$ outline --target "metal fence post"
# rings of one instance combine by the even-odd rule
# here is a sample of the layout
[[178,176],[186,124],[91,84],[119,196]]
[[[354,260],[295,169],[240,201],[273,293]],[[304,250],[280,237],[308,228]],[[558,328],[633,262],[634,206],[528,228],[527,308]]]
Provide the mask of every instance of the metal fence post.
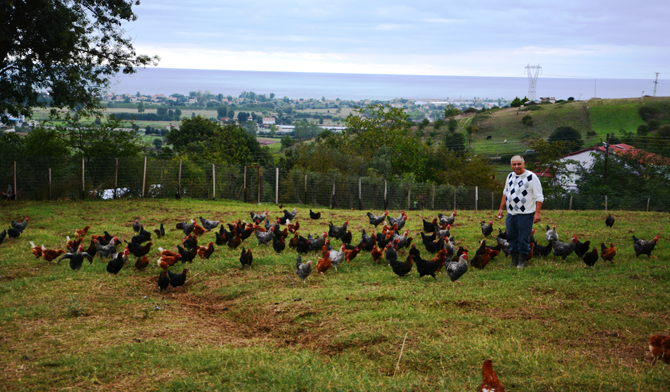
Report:
[[609,210],[608,209],[608,199],[606,194],[605,196],[605,211]]
[[118,158],[115,158],[115,174],[114,189],[113,198],[115,199],[117,198],[118,180]]
[[48,168],[49,186],[49,200],[53,199],[52,198],[52,181],[51,172],[51,168]]
[[479,210],[478,209],[478,186],[475,186],[475,211]]
[[179,164],[178,182],[178,195],[181,196],[181,184],[182,166],[182,159],[180,159]]
[[647,212],[649,211],[650,199],[649,197],[647,201],[647,206],[646,210]]
[[82,166],[81,164],[82,169],[81,173],[82,179],[82,192],[81,195],[83,200],[85,197],[85,172],[84,157],[82,157]]
[[433,184],[432,191],[431,209],[432,210],[436,209],[435,208],[435,204],[434,206],[435,200],[435,191],[436,189],[435,184]]
[[570,196],[569,210],[571,210],[572,209],[573,195]]
[[278,202],[278,198],[279,180],[279,170],[277,166],[276,168],[276,177],[275,196],[275,204],[279,204]]
[[309,204],[307,198],[308,195],[307,190],[307,174],[306,172],[304,179],[304,196],[305,204]]
[[[17,200],[18,200],[17,191],[17,168],[16,161],[14,161],[13,164],[13,182],[14,186],[13,191],[14,199]],[[82,157],[82,161],[83,163],[83,159]]]
[[334,179],[333,181],[333,185],[331,197],[330,202],[330,209],[334,208],[333,207],[333,201],[335,193],[335,189],[336,183]]
[[453,209],[456,210],[456,187],[454,187],[454,205]]
[[143,177],[142,194],[142,198],[146,197],[145,196],[146,175],[147,158],[145,155],[144,159],[143,172]]
[[216,181],[215,168],[215,164],[212,164],[212,176],[213,186],[212,199],[216,199]]
[[491,200],[492,202],[492,208],[490,209],[495,210],[494,199],[495,199],[494,196],[494,192],[492,192]]
[[257,177],[258,177],[257,181],[258,185],[257,194],[257,201],[260,206],[261,202],[261,179],[260,174],[261,170],[260,166],[258,166],[257,173]]
[[362,179],[360,176],[358,181],[359,189],[359,196],[358,200],[359,202],[359,210],[362,210]]
[[407,205],[407,210],[410,210],[410,205],[411,189],[411,184],[409,184],[408,188]]
[[387,180],[384,180],[384,210],[387,210]]
[[246,204],[247,200],[247,166],[244,166],[244,180],[243,184],[244,194],[244,201]]

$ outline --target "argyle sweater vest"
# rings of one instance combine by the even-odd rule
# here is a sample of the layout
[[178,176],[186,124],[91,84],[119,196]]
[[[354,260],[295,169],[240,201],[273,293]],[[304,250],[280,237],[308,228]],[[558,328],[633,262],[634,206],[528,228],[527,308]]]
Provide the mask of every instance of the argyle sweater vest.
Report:
[[536,209],[536,202],[544,202],[541,184],[536,174],[528,170],[524,173],[518,176],[513,171],[507,176],[504,192],[506,200],[508,214],[514,215],[519,214],[528,214],[535,213]]

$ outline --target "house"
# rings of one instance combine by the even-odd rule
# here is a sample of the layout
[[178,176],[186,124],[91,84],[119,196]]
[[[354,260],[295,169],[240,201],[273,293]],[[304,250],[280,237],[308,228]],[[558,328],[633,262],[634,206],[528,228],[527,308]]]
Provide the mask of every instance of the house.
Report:
[[554,97],[540,97],[541,104],[542,103],[549,103],[554,104],[556,102],[556,98]]
[[263,117],[262,122],[263,126],[267,126],[274,125],[275,123],[275,118],[273,117]]
[[[589,170],[592,167],[597,155],[605,154],[606,150],[603,145],[573,152],[559,158],[561,162],[566,163],[566,170],[568,178],[561,179],[561,175],[557,176],[559,181],[565,182],[568,190],[577,190],[576,182],[580,179],[575,172],[579,165]],[[670,165],[670,159],[661,156],[656,154],[641,150],[627,144],[620,143],[618,144],[609,145],[609,154],[615,156],[624,154],[638,160],[644,165],[651,163],[655,164]],[[539,177],[552,177],[548,170],[544,170],[537,173]]]

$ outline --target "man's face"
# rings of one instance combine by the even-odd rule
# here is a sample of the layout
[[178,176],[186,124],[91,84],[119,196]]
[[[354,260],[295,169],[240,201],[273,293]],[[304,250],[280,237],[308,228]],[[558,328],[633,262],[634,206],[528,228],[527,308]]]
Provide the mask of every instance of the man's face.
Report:
[[511,167],[515,174],[518,175],[522,174],[525,170],[525,164],[523,161],[519,160],[513,160],[511,163]]

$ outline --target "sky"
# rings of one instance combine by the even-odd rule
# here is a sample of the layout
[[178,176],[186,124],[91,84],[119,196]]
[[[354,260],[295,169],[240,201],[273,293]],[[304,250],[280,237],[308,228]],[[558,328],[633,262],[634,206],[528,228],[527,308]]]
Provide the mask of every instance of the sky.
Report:
[[658,71],[660,79],[670,79],[670,0],[654,0],[637,2],[616,0],[506,1],[394,1],[384,0],[294,1],[144,0],[134,9],[139,19],[124,26],[138,53],[160,56],[160,68],[376,74],[478,76],[524,77],[527,65],[540,65],[544,77],[638,79],[653,79]]

